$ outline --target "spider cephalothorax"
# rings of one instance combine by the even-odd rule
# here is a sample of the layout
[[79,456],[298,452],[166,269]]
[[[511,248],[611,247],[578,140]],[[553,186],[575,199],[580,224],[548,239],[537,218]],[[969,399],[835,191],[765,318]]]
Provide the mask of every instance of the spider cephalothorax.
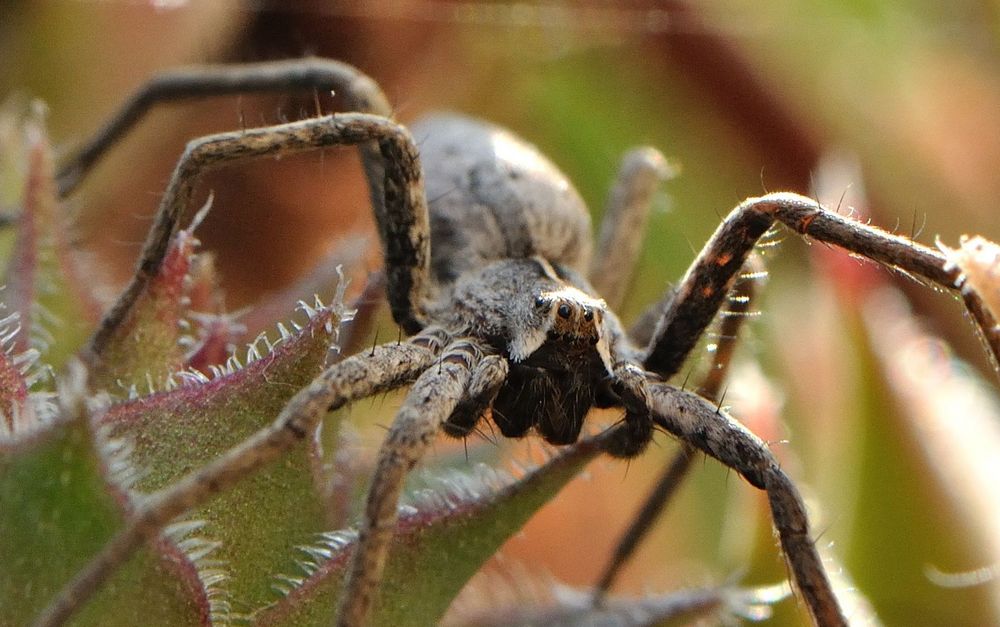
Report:
[[[604,303],[557,276],[551,264],[539,257],[495,262],[459,281],[454,290],[450,319],[458,319],[449,327],[457,330],[457,334],[478,337],[508,360],[508,377],[495,389],[488,390],[496,399],[484,398],[482,404],[486,407],[492,399],[492,419],[505,437],[522,437],[534,426],[548,442],[565,445],[577,440],[586,414],[595,403],[597,392],[604,391],[613,374],[608,323]],[[455,436],[466,436],[480,417],[459,412],[448,419],[445,432]]]
[[[60,173],[60,192],[67,195],[94,161],[153,100],[199,94],[303,88],[336,91],[355,112],[209,136],[192,141],[177,165],[132,281],[89,343],[90,357],[100,358],[110,334],[129,314],[155,274],[202,171],[230,162],[346,144],[360,145],[384,256],[388,301],[395,320],[410,339],[377,346],[336,363],[292,399],[272,425],[170,489],[138,504],[128,526],[52,605],[43,624],[54,624],[68,615],[115,563],[177,516],[312,435],[326,411],[395,387],[412,386],[380,449],[339,611],[339,625],[360,625],[368,620],[378,591],[404,479],[442,429],[452,436],[467,436],[487,414],[504,435],[521,437],[534,428],[552,444],[574,443],[591,406],[619,407],[624,417],[599,439],[609,453],[626,457],[638,454],[650,441],[654,425],[682,440],[685,451],[699,450],[730,467],[767,494],[774,523],[794,584],[817,624],[847,624],[814,543],[801,497],[766,445],[712,401],[663,381],[675,374],[724,303],[757,240],[776,223],[952,290],[961,274],[938,251],[827,210],[808,198],[784,192],[746,200],[727,216],[676,287],[627,334],[613,312],[635,262],[650,197],[665,169],[662,157],[650,148],[626,156],[591,264],[590,220],[584,204],[564,176],[532,147],[497,127],[454,115],[433,117],[409,131],[392,119],[390,107],[374,82],[350,66],[314,58],[292,62],[202,69],[165,75],[154,81]],[[974,291],[962,291],[962,297],[996,357],[1000,352],[1000,329]],[[611,580],[603,578],[596,599]]]
[[[590,219],[582,200],[560,171],[533,147],[504,130],[484,122],[454,115],[439,115],[415,124],[412,131],[420,144],[430,202],[431,264],[439,301],[428,308],[430,318],[456,336],[477,337],[507,360],[507,380],[496,382],[475,405],[482,410],[490,408],[493,422],[505,437],[523,437],[533,426],[551,444],[568,444],[577,441],[587,412],[596,404],[608,406],[617,402],[611,384],[615,375],[613,350],[626,342],[617,319],[580,273],[590,263]],[[464,405],[446,421],[445,432],[456,437],[468,435],[479,418]],[[641,430],[640,440],[623,446],[618,455],[634,455],[644,447],[651,431]]]

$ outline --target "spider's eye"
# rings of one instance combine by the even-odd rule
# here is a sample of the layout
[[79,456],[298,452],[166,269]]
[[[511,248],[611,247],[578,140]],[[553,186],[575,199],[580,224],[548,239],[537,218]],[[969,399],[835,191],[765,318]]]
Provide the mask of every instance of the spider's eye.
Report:
[[584,318],[588,322],[593,320],[594,316],[593,311],[589,309],[585,311]]
[[537,296],[534,301],[534,303],[535,307],[541,309],[545,307],[547,303],[546,304],[546,299],[545,299],[541,296]]
[[571,307],[567,304],[563,303],[557,308],[557,313],[561,318],[566,319],[570,318],[571,312]]

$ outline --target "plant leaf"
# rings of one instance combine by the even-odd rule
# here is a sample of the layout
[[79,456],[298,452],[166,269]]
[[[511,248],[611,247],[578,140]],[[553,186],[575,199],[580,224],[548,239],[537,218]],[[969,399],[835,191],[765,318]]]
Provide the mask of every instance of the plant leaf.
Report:
[[7,263],[6,287],[0,294],[9,311],[18,313],[20,324],[14,343],[19,352],[35,348],[53,368],[60,368],[84,341],[97,315],[98,308],[85,287],[89,282],[81,280],[85,273],[76,255],[71,251],[65,221],[56,194],[52,153],[42,122],[41,113],[37,111],[21,125],[26,174],[19,218],[11,257]]
[[246,326],[237,322],[234,315],[225,314],[224,299],[219,285],[214,255],[202,252],[193,259],[191,271],[191,284],[187,294],[189,309],[190,336],[180,341],[189,343],[188,352],[185,362],[186,368],[197,370],[207,375],[211,373],[211,366],[222,366],[241,340],[245,340]]
[[0,319],[0,447],[7,440],[12,440],[16,436],[22,436],[37,430],[49,420],[55,412],[51,393],[41,391],[32,393],[28,390],[48,379],[49,369],[38,365],[39,353],[34,349],[18,351],[16,343],[19,327],[19,316],[16,312]]
[[183,347],[180,341],[182,321],[187,313],[186,288],[197,242],[192,230],[180,230],[171,242],[161,267],[136,302],[129,315],[112,333],[92,374],[91,383],[95,388],[113,391],[120,389],[150,388],[149,393],[163,386],[168,376],[182,367],[184,360]]
[[[482,465],[475,476],[454,475],[437,481],[446,489],[422,491],[415,506],[402,506],[399,522],[373,617],[373,624],[424,625],[437,623],[456,595],[489,557],[593,458],[601,451],[596,438],[580,442],[518,480]],[[305,577],[285,577],[289,592],[285,599],[260,617],[260,625],[327,625],[335,613],[348,560],[355,538],[352,532],[334,532],[321,536],[320,541],[300,549],[310,558],[304,565]]]
[[[127,462],[120,453],[98,450],[84,411],[69,419],[51,421],[45,430],[15,440],[0,441],[0,564],[0,591],[1,625],[27,625],[75,573],[84,566],[123,523],[123,505],[106,478],[110,472],[120,477],[129,474]],[[198,624],[209,609],[199,582],[191,577],[187,562],[175,552],[167,561],[147,547],[140,550],[84,607],[75,619],[75,625],[159,625]],[[170,546],[166,540],[157,544]]]
[[[279,324],[283,338],[275,347],[263,336],[248,349],[248,365],[242,366],[234,356],[211,380],[199,373],[180,373],[183,382],[174,389],[113,406],[101,419],[118,436],[127,436],[135,442],[134,461],[146,472],[136,485],[138,492],[151,492],[164,487],[220,455],[275,418],[290,397],[319,374],[345,314],[339,300],[333,305],[316,310],[304,305],[310,320],[294,335]],[[324,528],[324,513],[312,481],[312,461],[308,447],[299,447],[265,472],[255,475],[193,514],[195,519],[206,521],[201,534],[209,541],[222,543],[213,556],[228,573],[233,616],[249,613],[275,600],[272,575],[289,569],[295,548]],[[258,345],[267,344],[267,354],[258,355]]]

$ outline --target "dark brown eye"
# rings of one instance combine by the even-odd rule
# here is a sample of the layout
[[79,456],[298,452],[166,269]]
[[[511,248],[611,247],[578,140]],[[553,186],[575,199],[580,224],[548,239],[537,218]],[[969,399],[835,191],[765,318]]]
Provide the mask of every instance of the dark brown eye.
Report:
[[593,320],[594,316],[593,312],[589,309],[585,311],[584,318],[588,322]]
[[564,303],[559,306],[557,310],[557,314],[562,318],[567,319],[571,316],[571,310],[570,306]]
[[546,300],[541,296],[537,296],[534,301],[534,304],[536,308],[542,309],[546,307]]

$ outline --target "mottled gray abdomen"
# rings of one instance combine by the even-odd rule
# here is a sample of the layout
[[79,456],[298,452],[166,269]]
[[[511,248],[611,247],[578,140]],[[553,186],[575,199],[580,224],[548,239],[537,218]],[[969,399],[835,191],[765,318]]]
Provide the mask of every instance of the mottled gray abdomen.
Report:
[[591,252],[591,228],[590,217],[584,202],[565,176],[533,146],[505,130],[481,121],[452,114],[439,114],[422,120],[409,127],[420,149],[430,210],[432,274],[439,283],[450,283],[463,273],[500,259],[539,255],[554,263],[583,271],[588,266]]

